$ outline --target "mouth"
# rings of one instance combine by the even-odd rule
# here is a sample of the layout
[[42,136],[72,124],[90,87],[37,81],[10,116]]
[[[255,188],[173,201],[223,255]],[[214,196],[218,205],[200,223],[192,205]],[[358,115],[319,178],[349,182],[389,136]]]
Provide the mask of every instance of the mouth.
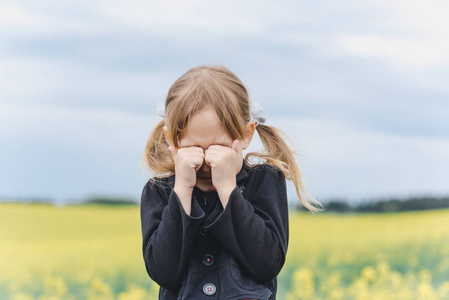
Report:
[[197,178],[204,181],[211,181],[212,179],[212,178],[211,174],[197,174]]

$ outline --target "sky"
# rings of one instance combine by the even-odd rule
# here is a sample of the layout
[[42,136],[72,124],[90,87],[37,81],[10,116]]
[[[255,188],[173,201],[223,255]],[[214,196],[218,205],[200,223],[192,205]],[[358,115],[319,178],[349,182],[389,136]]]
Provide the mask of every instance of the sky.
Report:
[[[267,112],[267,124],[278,127],[290,137],[292,147],[300,153],[298,160],[307,189],[321,202],[338,199],[356,203],[378,198],[449,195],[449,20],[446,16],[449,3],[441,0],[375,1],[203,1],[25,1],[1,1],[0,13],[0,199],[48,199],[62,204],[92,197],[124,197],[139,200],[144,184],[152,176],[143,166],[142,153],[149,134],[159,118],[156,113],[157,104],[163,102],[172,83],[190,68],[204,64],[220,64],[232,70],[248,88],[250,100],[259,103]],[[256,136],[248,151],[262,149]],[[289,183],[289,198],[296,202],[293,186]]]

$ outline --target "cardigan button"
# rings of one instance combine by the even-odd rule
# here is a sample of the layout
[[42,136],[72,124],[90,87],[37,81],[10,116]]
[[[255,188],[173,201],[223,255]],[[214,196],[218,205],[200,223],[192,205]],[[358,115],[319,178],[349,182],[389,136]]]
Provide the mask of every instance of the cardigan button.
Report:
[[200,229],[200,234],[203,236],[207,236],[207,229],[203,227]]
[[204,294],[205,294],[209,296],[214,295],[216,293],[216,289],[215,285],[211,283],[208,283],[204,285],[203,290]]
[[212,266],[214,263],[214,258],[213,256],[209,254],[205,254],[202,259],[203,264],[207,266]]

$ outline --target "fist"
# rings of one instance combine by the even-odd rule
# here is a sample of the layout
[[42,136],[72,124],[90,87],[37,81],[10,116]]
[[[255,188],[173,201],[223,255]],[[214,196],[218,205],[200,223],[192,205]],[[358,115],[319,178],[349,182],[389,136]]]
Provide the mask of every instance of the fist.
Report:
[[240,170],[242,166],[242,149],[238,140],[234,140],[232,144],[231,148],[218,145],[212,145],[206,150],[204,159],[207,165],[209,165],[211,169],[212,182],[215,188],[219,192],[222,190],[232,190],[236,185],[236,175]]
[[200,169],[204,161],[205,155],[203,149],[199,147],[188,147],[184,148],[176,149],[170,145],[169,149],[172,155],[175,165],[175,185],[183,189],[193,189],[196,184],[197,177],[196,176],[197,171]]

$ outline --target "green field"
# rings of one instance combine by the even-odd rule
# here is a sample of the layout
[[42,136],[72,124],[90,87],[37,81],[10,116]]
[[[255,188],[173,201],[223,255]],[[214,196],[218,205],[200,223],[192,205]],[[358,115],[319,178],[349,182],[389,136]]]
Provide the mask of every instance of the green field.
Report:
[[[418,299],[422,300],[449,299],[449,210],[388,214],[344,215],[327,214],[315,215],[292,212],[290,219],[290,240],[287,262],[279,277],[278,299],[352,299],[365,300]],[[139,208],[135,206],[97,206],[91,205],[59,207],[40,204],[0,204],[0,299],[46,299],[116,299],[120,300],[157,299],[157,287],[146,274],[141,253]]]

